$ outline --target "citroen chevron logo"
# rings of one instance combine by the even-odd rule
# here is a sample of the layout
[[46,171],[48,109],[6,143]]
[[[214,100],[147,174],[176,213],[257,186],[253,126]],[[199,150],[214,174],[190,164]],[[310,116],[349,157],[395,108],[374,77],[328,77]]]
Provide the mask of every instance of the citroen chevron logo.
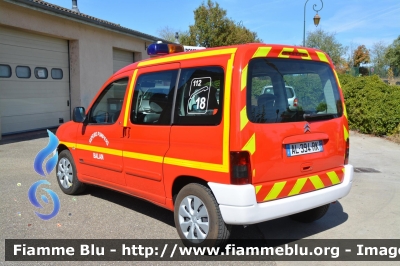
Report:
[[304,133],[308,132],[312,132],[310,130],[310,127],[308,123],[307,122],[304,126]]

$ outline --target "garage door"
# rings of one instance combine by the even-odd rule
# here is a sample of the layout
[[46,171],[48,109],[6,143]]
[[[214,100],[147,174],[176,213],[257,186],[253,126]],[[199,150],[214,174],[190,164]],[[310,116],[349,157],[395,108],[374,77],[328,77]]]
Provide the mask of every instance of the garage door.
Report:
[[70,120],[69,74],[68,55],[68,41],[23,31],[12,28],[4,27],[0,27],[0,100],[1,134],[8,134],[52,127],[58,126],[61,123]]
[[132,52],[127,51],[114,48],[113,49],[113,73],[128,65],[133,63],[134,61],[134,53]]

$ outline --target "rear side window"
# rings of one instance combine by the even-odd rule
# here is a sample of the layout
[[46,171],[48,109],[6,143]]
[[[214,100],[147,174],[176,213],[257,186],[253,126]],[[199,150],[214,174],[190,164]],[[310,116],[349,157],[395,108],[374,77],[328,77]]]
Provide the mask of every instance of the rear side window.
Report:
[[0,64],[0,78],[10,78],[12,73],[11,71],[11,67],[8,65]]
[[258,58],[250,61],[249,66],[247,84],[247,114],[250,121],[257,123],[275,123],[330,119],[340,117],[343,111],[337,84],[333,72],[328,64],[321,62],[285,59]]
[[220,67],[197,67],[199,68],[182,69],[180,77],[175,108],[174,124],[183,125],[217,125],[221,122],[222,114],[222,104],[224,80],[224,70]]

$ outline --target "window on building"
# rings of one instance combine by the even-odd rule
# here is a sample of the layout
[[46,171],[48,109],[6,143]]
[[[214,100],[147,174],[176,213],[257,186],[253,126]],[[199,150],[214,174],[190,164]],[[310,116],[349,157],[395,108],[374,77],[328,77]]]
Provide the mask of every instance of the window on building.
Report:
[[30,78],[31,76],[31,71],[30,67],[26,66],[17,66],[16,69],[16,74],[18,78]]
[[138,77],[135,88],[132,103],[131,118],[131,122],[137,124],[160,125],[169,125],[171,121],[171,116],[175,85],[178,71],[176,70],[171,70],[167,71],[163,71],[143,74]]
[[51,75],[53,79],[62,79],[63,77],[63,73],[62,69],[56,68],[52,68],[51,71]]
[[0,65],[0,78],[10,78],[12,74],[11,67],[9,65],[1,64]]
[[217,125],[221,122],[222,114],[222,104],[224,80],[224,70],[220,67],[197,67],[199,68],[182,69],[179,82],[175,109],[174,124],[183,125]]
[[106,87],[97,99],[89,113],[89,123],[98,124],[114,124],[118,119],[120,115],[123,102],[128,82],[128,78],[125,78],[118,80],[111,83]]
[[48,71],[47,68],[41,67],[36,67],[34,70],[34,74],[37,79],[47,79],[48,75]]

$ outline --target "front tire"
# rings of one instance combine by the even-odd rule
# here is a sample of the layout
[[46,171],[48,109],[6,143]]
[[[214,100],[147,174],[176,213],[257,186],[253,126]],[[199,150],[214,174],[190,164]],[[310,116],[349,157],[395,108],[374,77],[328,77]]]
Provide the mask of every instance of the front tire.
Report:
[[295,214],[290,216],[293,220],[304,223],[310,223],[315,221],[321,218],[325,215],[329,208],[330,204],[326,204],[328,205],[325,205],[312,209],[299,213]]
[[76,167],[73,158],[71,154],[68,150],[63,150],[58,154],[57,170],[56,174],[57,176],[57,180],[61,190],[66,194],[73,195],[81,193],[85,189],[85,185],[78,180]]
[[226,225],[222,218],[218,204],[210,189],[200,184],[195,183],[191,183],[182,188],[178,194],[175,201],[174,216],[175,225],[179,235],[185,246],[203,246],[212,247],[224,245],[230,235],[231,225]]

